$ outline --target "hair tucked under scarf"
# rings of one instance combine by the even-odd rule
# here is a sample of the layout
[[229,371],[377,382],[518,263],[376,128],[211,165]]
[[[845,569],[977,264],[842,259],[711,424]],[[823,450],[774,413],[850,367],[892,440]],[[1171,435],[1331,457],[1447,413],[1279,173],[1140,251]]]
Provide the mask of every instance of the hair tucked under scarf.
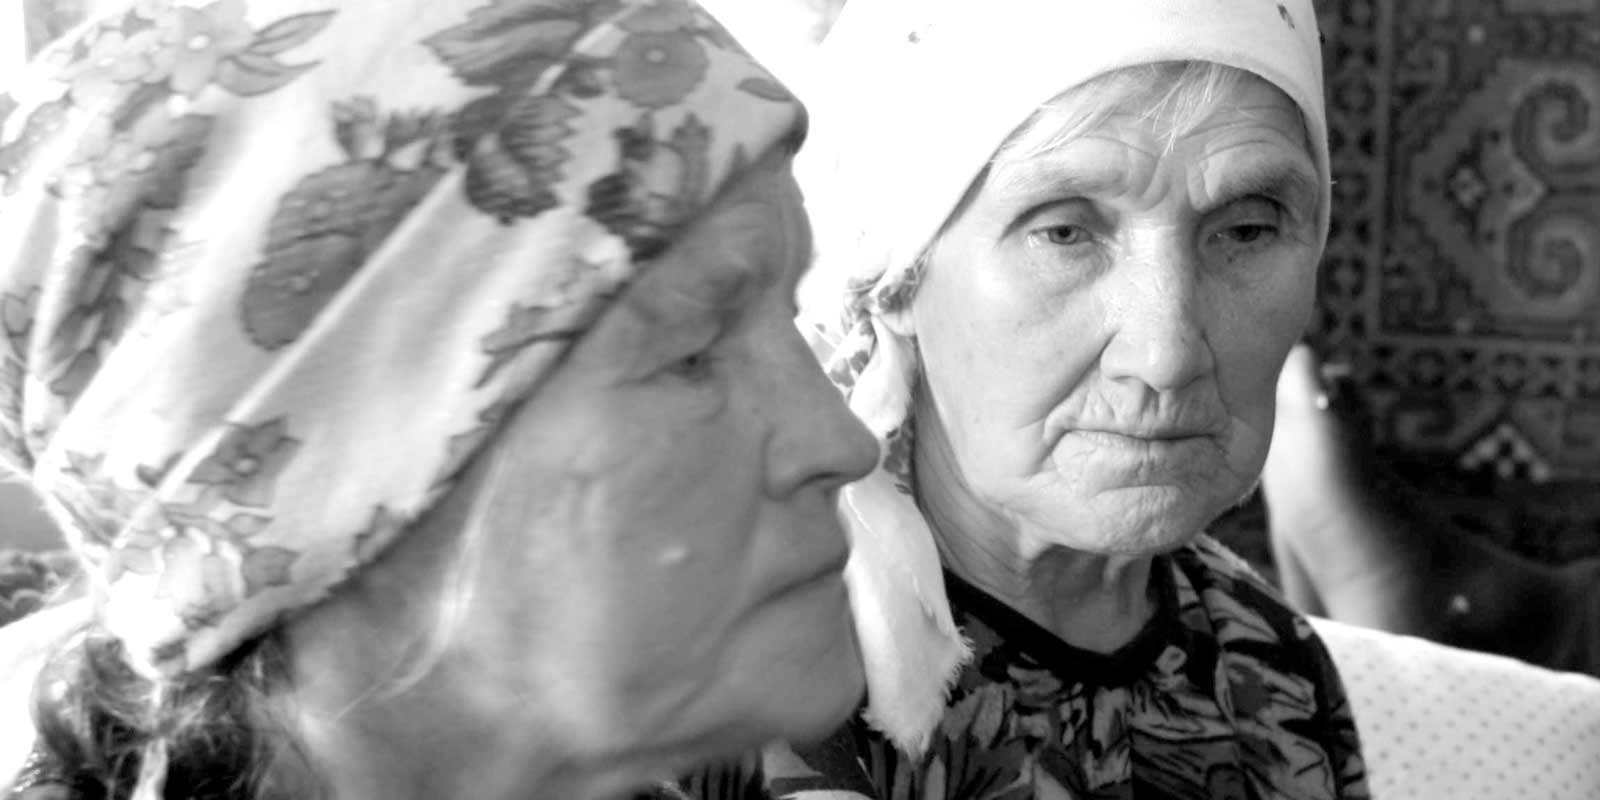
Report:
[[1302,109],[1323,192],[1319,236],[1327,230],[1329,173],[1319,37],[1310,0],[850,0],[817,59],[824,73],[809,100],[816,115],[815,137],[802,158],[802,179],[816,223],[820,259],[817,289],[836,305],[806,311],[832,343],[826,367],[884,449],[879,470],[844,490],[842,498],[855,549],[846,574],[868,674],[869,704],[865,717],[905,750],[919,752],[943,713],[946,686],[969,652],[952,619],[934,539],[911,494],[912,395],[919,371],[915,343],[892,333],[880,317],[904,307],[913,295],[922,257],[969,187],[1012,132],[1050,100],[1085,81],[1125,67],[1171,61],[1207,61],[1255,73],[1281,89]]
[[0,460],[26,475],[62,524],[95,585],[99,622],[121,641],[135,668],[152,679],[202,671],[277,621],[323,597],[374,557],[436,501],[613,295],[749,163],[802,135],[803,110],[709,18],[686,0],[482,0],[477,4],[389,0],[141,0],[46,51],[0,101]]

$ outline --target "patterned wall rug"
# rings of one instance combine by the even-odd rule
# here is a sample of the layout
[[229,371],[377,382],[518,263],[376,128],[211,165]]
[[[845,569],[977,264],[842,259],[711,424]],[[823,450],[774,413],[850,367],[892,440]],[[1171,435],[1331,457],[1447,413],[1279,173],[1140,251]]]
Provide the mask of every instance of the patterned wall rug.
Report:
[[1592,0],[1330,0],[1322,5],[1335,201],[1314,340],[1331,361],[1348,366],[1355,391],[1371,417],[1373,444],[1404,490],[1432,512],[1540,560],[1561,561],[1600,552],[1600,4]]

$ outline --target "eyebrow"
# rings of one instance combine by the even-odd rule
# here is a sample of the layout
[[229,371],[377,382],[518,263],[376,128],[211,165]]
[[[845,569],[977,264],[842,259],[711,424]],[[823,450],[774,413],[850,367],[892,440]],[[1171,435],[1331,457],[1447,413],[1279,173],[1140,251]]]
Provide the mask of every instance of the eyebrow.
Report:
[[992,187],[1001,197],[1018,200],[1027,200],[1046,193],[1057,196],[1090,197],[1120,186],[1126,179],[1121,170],[1111,169],[1096,169],[1087,174],[1068,165],[1048,164],[1039,168],[1009,170],[1013,173],[993,181]]
[[1239,199],[1252,196],[1265,196],[1278,201],[1292,210],[1314,211],[1321,200],[1321,188],[1313,177],[1297,162],[1279,159],[1275,159],[1264,164],[1252,167],[1224,176],[1211,193],[1211,201],[1201,212],[1208,212]]
[[1010,236],[1042,209],[1069,198],[1090,198],[1114,189],[1127,181],[1120,169],[1096,168],[1087,174],[1070,165],[1047,164],[1037,169],[1015,170],[1016,174],[1004,174],[996,180],[992,171],[984,178],[986,183],[992,180],[991,186],[978,186],[978,192],[963,199],[963,204],[970,203],[980,193],[993,189],[1003,201],[1014,210],[1007,213],[1009,220],[1002,229],[1002,236]]

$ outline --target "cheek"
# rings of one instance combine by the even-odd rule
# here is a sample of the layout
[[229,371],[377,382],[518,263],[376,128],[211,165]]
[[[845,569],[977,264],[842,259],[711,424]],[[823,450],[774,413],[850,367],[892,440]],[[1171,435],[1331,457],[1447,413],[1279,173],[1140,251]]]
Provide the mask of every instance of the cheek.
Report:
[[[545,713],[568,724],[575,741],[616,743],[667,724],[722,679],[718,667],[737,631],[760,492],[750,460],[729,449],[738,439],[715,421],[649,413],[629,404],[616,405],[597,395],[583,414],[546,417],[548,436],[523,441],[524,452],[537,452],[502,492],[510,495],[487,531],[475,602],[460,643],[495,677],[482,683],[485,690],[538,698]],[[590,412],[611,422],[599,427],[577,423]]]
[[[723,414],[689,422],[676,418],[655,424],[619,426],[612,431],[624,433],[611,467],[600,474],[573,527],[592,541],[584,548],[590,557],[577,560],[589,573],[579,593],[612,609],[607,622],[609,644],[623,664],[650,665],[654,677],[670,677],[674,662],[711,658],[734,619],[736,601],[746,590],[749,557],[761,507],[760,465],[753,460],[754,449]],[[635,409],[635,420],[649,417]]]
[[1305,332],[1313,305],[1314,271],[1309,268],[1266,285],[1262,291],[1232,293],[1223,305],[1219,334],[1213,338],[1220,392],[1229,414],[1242,429],[1234,458],[1254,462],[1257,468],[1270,439],[1274,417],[1277,378],[1290,348]]
[[1041,433],[1045,419],[1068,399],[1094,364],[1104,317],[1093,293],[1051,291],[1035,278],[992,264],[929,282],[914,307],[924,376],[959,461],[974,480],[1015,478],[1035,468],[1048,444]]

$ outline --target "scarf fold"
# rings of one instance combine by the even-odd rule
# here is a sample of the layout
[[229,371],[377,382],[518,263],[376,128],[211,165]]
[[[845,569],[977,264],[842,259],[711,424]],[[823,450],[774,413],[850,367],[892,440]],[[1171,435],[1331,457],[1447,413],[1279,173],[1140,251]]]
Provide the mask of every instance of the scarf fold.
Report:
[[391,0],[138,0],[48,49],[0,95],[0,461],[25,475],[43,497],[93,579],[101,622],[124,643],[136,669],[155,679],[206,669],[243,642],[323,597],[377,556],[454,485],[464,467],[494,441],[496,429],[619,292],[753,162],[804,133],[799,103],[689,0],[480,0],[474,4]]
[[868,720],[907,753],[920,754],[943,713],[948,686],[970,651],[951,618],[934,540],[911,495],[911,396],[919,373],[915,343],[889,333],[881,316],[902,309],[913,292],[918,262],[967,189],[1006,138],[1048,100],[1087,80],[1124,67],[1164,61],[1210,61],[1252,72],[1283,90],[1302,110],[1322,188],[1320,235],[1326,235],[1330,187],[1319,34],[1311,0],[991,0],[850,0],[823,45],[810,106],[816,114],[813,136],[798,166],[816,226],[820,262],[806,297],[827,299],[805,310],[809,321],[826,329],[828,371],[884,448],[878,472],[844,491],[845,511],[856,549],[846,572],[868,674]]

